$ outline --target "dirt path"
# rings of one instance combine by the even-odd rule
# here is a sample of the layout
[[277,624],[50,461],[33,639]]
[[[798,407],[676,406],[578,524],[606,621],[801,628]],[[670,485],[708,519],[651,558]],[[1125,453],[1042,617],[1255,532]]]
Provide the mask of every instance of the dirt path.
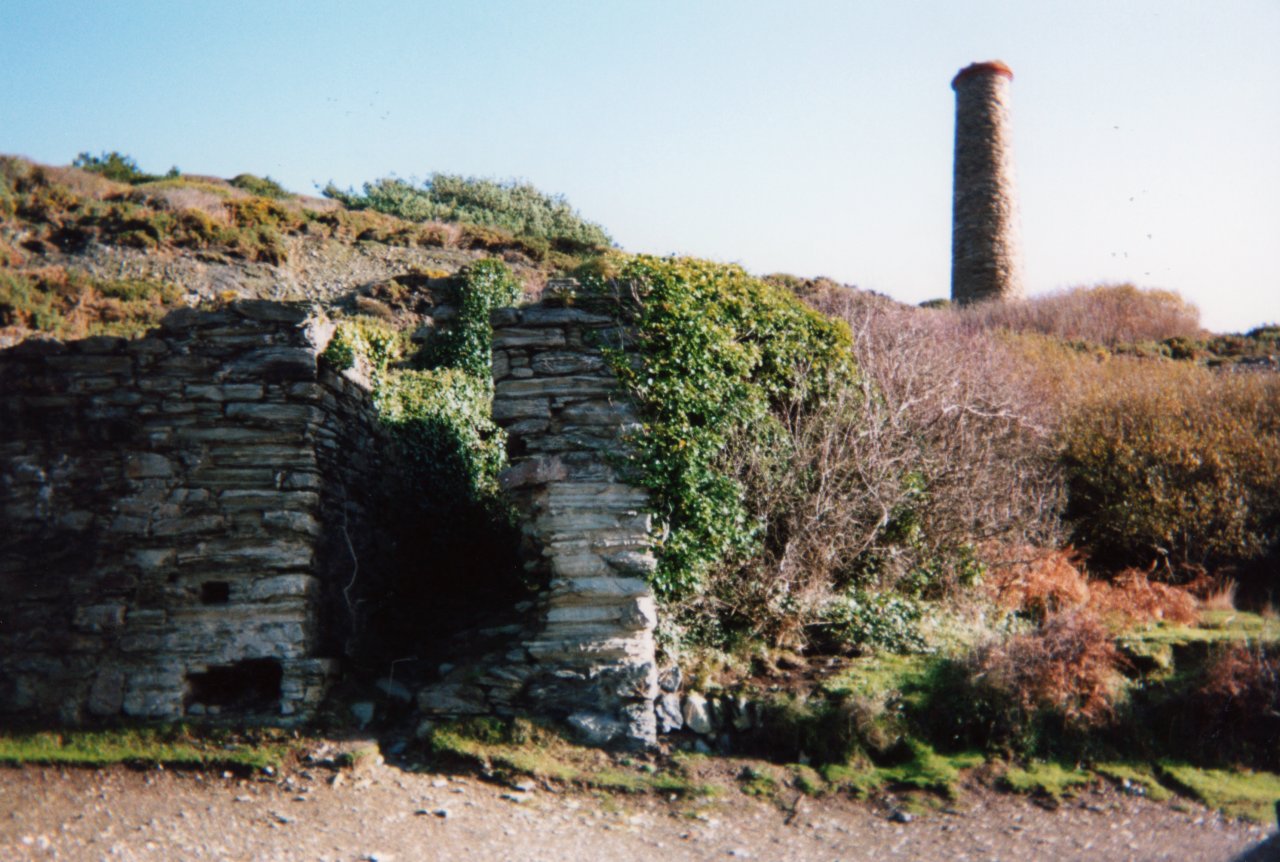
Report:
[[468,777],[408,772],[376,763],[355,773],[299,772],[273,778],[117,768],[102,771],[46,768],[0,769],[0,860],[314,860],[400,862],[418,860],[546,860],[550,862],[689,859],[834,860],[924,859],[929,860],[1229,860],[1261,844],[1271,828],[1225,821],[1201,807],[1156,803],[1107,791],[1091,792],[1050,811],[1021,798],[978,789],[966,794],[962,810],[933,812],[904,823],[890,821],[883,806],[844,799],[801,800],[794,813],[732,791],[705,802],[561,792],[542,787],[504,788]]

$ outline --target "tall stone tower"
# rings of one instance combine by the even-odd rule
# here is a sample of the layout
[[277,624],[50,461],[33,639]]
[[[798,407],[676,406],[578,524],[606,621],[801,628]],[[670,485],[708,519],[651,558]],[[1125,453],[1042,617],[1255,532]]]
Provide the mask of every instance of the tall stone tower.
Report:
[[1018,299],[1024,296],[1019,219],[1014,179],[1009,94],[1013,73],[1002,61],[972,63],[956,75],[951,83],[956,95],[956,120],[954,171],[951,299],[964,305],[978,301]]

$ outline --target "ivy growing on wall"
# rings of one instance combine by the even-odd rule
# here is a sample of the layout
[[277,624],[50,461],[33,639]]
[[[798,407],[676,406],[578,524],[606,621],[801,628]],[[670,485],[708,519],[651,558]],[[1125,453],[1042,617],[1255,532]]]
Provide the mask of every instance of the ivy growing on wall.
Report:
[[490,602],[519,587],[512,520],[498,493],[497,475],[505,464],[505,436],[491,418],[492,395],[490,311],[514,304],[520,295],[519,285],[503,262],[485,259],[458,274],[453,285],[458,312],[448,329],[438,333],[421,355],[409,356],[408,340],[381,321],[358,317],[341,321],[322,358],[338,369],[359,368],[371,378],[375,406],[396,447],[396,473],[388,477],[391,502],[385,515],[397,540],[396,580],[381,601],[387,604],[386,626],[402,630],[384,638],[393,644],[398,636],[407,649],[468,620],[466,615],[477,610],[476,596],[485,595]]
[[375,407],[401,449],[402,461],[426,491],[454,506],[460,500],[480,501],[494,496],[497,473],[505,463],[504,437],[491,418],[492,387],[490,314],[493,309],[514,304],[520,295],[519,285],[503,262],[483,259],[460,273],[456,280],[458,313],[450,328],[439,334],[421,359],[413,358],[427,368],[396,367],[406,354],[406,338],[379,321],[365,317],[341,321],[323,356],[338,370],[362,366],[373,383]]
[[732,464],[745,450],[766,451],[785,442],[775,414],[785,406],[820,397],[831,387],[854,376],[848,327],[805,307],[793,294],[748,275],[742,268],[696,260],[641,256],[631,259],[619,274],[619,282],[630,284],[640,300],[634,312],[639,341],[632,355],[611,353],[613,369],[640,407],[644,422],[642,433],[636,434],[631,458],[636,480],[650,491],[654,509],[662,525],[655,589],[663,598],[677,598],[694,590],[712,565],[749,554],[756,548],[762,526],[753,519]]

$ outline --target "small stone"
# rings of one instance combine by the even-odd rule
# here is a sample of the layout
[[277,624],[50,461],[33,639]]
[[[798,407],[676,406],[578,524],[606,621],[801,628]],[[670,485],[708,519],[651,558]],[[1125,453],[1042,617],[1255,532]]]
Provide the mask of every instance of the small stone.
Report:
[[894,810],[890,815],[888,819],[892,822],[903,824],[912,822],[914,818],[913,815],[905,811],[899,810]]
[[375,709],[375,704],[371,701],[360,701],[350,705],[350,712],[357,721],[360,728],[364,728],[373,720]]
[[662,691],[667,692],[678,692],[682,683],[682,673],[679,665],[672,665],[659,673],[658,684]]
[[667,692],[660,696],[655,703],[655,714],[659,733],[665,734],[680,730],[684,725],[681,703],[679,695],[672,692]]
[[376,681],[376,687],[390,698],[407,703],[413,699],[412,692],[403,684],[388,678],[383,678]]
[[710,735],[714,729],[708,703],[705,697],[696,692],[691,692],[684,698],[682,712],[685,725],[692,731],[701,735]]

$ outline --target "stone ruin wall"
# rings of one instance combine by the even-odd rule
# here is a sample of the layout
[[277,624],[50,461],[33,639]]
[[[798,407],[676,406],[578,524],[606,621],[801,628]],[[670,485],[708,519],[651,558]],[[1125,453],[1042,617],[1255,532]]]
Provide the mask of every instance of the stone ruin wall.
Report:
[[[373,512],[388,454],[364,385],[353,374],[336,375],[317,361],[333,327],[300,303],[239,302],[219,312],[178,311],[142,340],[95,338],[69,343],[30,341],[0,353],[0,687],[0,721],[51,720],[72,723],[117,717],[171,718],[217,714],[283,723],[311,718],[353,634],[377,621],[357,620],[349,588],[359,572],[359,590],[378,589],[378,534]],[[495,419],[508,430],[512,460],[501,480],[523,516],[528,565],[549,583],[499,652],[458,668],[416,695],[420,712],[428,718],[525,712],[566,721],[591,742],[637,748],[655,740],[654,602],[645,578],[653,569],[645,493],[620,480],[615,465],[621,434],[636,420],[600,353],[601,344],[626,342],[611,313],[548,303],[494,313]]]
[[376,429],[365,389],[319,367],[317,359],[332,330],[304,305],[241,301],[221,311],[178,311],[138,341],[101,337],[66,344],[32,340],[0,353],[0,720],[80,721],[116,717],[167,718],[225,712],[282,722],[308,717],[321,698],[349,628],[340,594],[352,570],[351,553],[369,555],[364,499],[378,480]]
[[600,347],[624,348],[630,333],[618,326],[613,309],[551,303],[500,311],[494,318],[495,419],[508,430],[511,465],[501,478],[521,514],[532,566],[546,577],[550,586],[541,598],[538,629],[522,646],[534,669],[523,696],[533,713],[563,717],[587,739],[600,744],[647,745],[656,741],[654,701],[658,693],[654,638],[656,606],[646,578],[655,570],[647,492],[621,479],[617,464],[627,431],[639,422],[633,407],[619,388]]

